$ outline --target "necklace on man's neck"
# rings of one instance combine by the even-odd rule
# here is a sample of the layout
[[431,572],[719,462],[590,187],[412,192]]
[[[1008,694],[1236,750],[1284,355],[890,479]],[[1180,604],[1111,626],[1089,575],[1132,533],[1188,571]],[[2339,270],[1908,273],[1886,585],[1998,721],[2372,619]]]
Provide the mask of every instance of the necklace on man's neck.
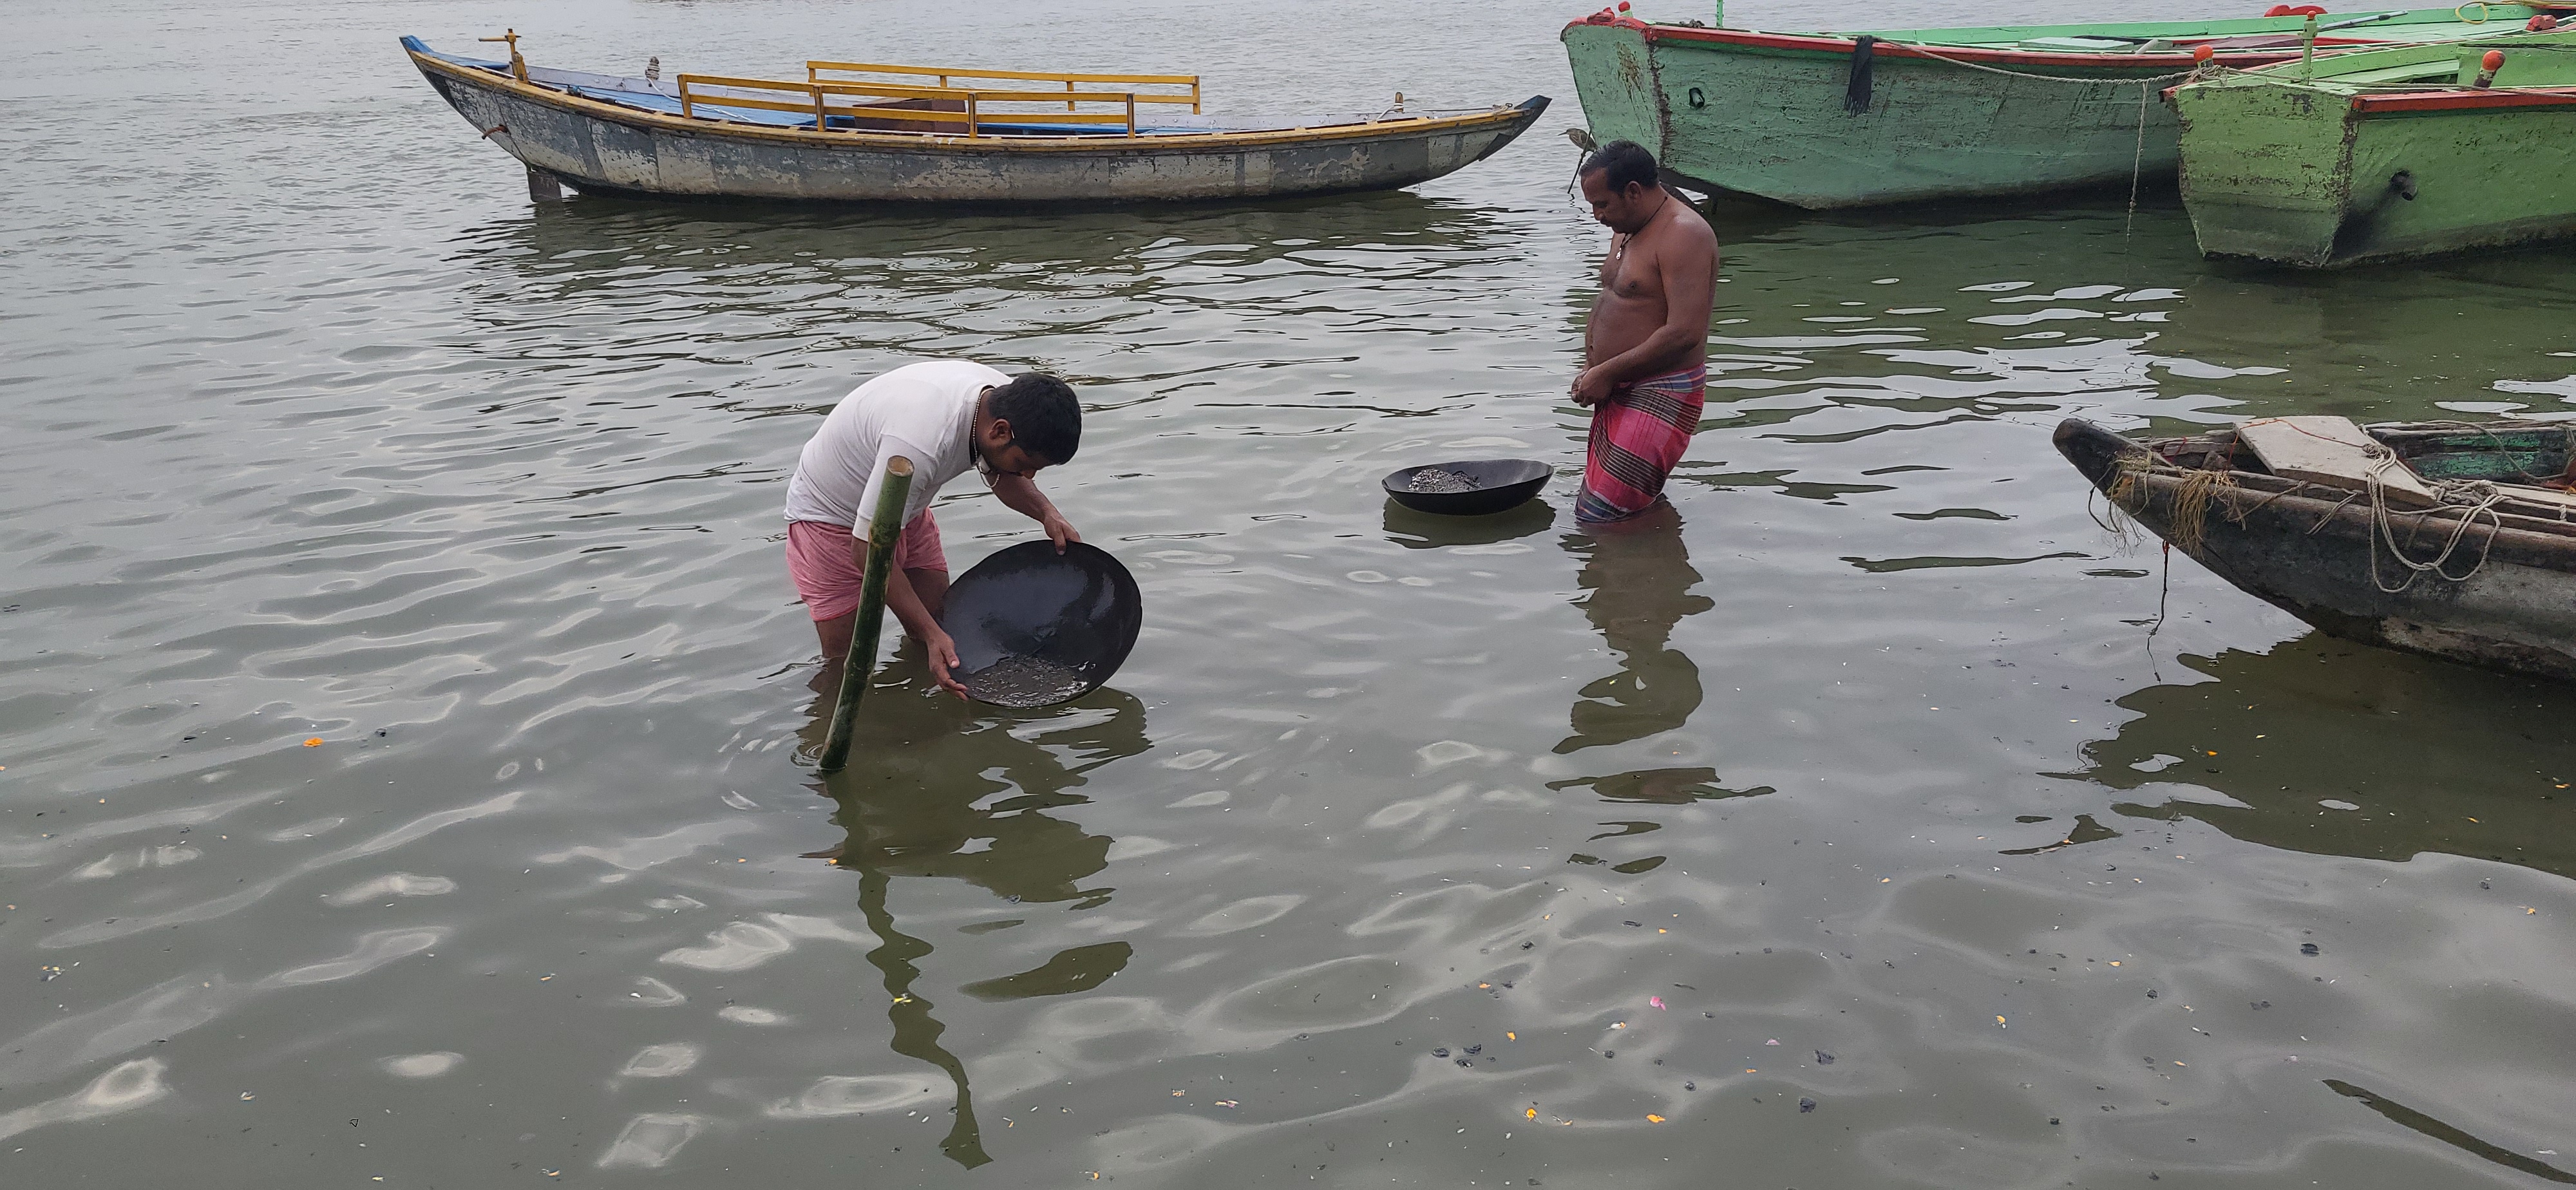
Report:
[[[1648,218],[1637,230],[1641,231],[1651,225],[1670,201],[1671,193],[1668,189],[1662,192],[1662,200]],[[1626,248],[1633,240],[1635,232],[1623,234],[1614,252],[1613,261],[1623,259]]]
[[981,431],[985,416],[986,403],[989,398],[990,387],[979,392],[973,411],[970,414],[969,448],[970,454],[970,465],[980,469],[982,461],[980,442]]

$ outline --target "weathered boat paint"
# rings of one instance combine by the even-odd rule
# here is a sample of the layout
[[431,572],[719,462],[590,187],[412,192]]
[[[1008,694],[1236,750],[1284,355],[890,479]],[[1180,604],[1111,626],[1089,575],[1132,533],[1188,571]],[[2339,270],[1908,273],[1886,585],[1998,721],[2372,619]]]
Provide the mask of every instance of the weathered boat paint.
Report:
[[[2150,93],[2194,68],[2193,44],[2208,43],[2221,64],[2248,67],[2298,58],[2302,18],[1878,31],[1870,34],[1788,33],[1647,23],[1606,10],[1570,24],[1562,33],[1586,118],[1595,140],[1628,139],[1650,148],[1676,181],[1696,190],[1749,194],[1813,210],[2034,193],[2170,177],[2176,168],[2178,127],[2170,110]],[[2319,46],[2331,49],[2414,40],[2451,40],[2520,26],[2531,10],[2495,4],[2485,24],[2465,23],[2453,9],[2325,15]],[[1847,110],[1862,35],[1872,38],[1864,110]],[[2078,48],[2089,42],[2121,50]]]
[[1536,120],[1549,101],[1541,95],[1519,105],[1462,115],[1405,117],[1306,128],[1135,136],[983,137],[752,126],[639,110],[585,97],[445,58],[413,42],[405,50],[426,79],[473,127],[521,162],[585,192],[665,197],[861,202],[1077,203],[1254,199],[1400,188],[1451,173],[1498,151]]
[[[2230,433],[2139,444],[2079,418],[2068,418],[2055,431],[2055,444],[2064,457],[2138,522],[2237,587],[2334,636],[2517,673],[2576,682],[2576,524],[2507,514],[2499,527],[2473,524],[2451,570],[2462,582],[2426,574],[2392,594],[2373,581],[2372,549],[2380,549],[2379,573],[2393,584],[2404,573],[2373,540],[2376,528],[2367,500],[2228,467]],[[2495,423],[2501,451],[2481,451],[2485,432],[2394,426],[2371,427],[2374,436],[2420,455],[2449,456],[2421,470],[2456,477],[2493,478],[2508,471],[2566,468],[2570,428],[2557,423]],[[2422,559],[2447,537],[2465,510],[2453,507],[2395,515],[2395,532]],[[2189,531],[2176,532],[2176,501],[2194,470],[2222,471],[2231,482],[2205,489],[2210,502]],[[2178,466],[2135,469],[2156,458]]]
[[[2423,256],[2576,235],[2576,35],[2536,34],[2455,46],[2415,46],[2360,52],[2318,62],[2310,79],[2292,65],[2228,74],[2177,88],[2172,97],[2182,121],[2182,191],[2201,251],[2311,269]],[[2504,57],[2490,88],[2473,85],[2489,50]]]

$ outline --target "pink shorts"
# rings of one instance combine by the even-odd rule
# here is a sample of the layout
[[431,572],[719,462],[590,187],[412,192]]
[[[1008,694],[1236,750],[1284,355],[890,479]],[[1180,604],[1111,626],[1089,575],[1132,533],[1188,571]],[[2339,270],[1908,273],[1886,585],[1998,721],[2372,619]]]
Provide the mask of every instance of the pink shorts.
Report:
[[[851,527],[808,521],[790,522],[786,553],[791,577],[813,620],[825,621],[853,614],[862,598],[864,574],[853,557],[853,536]],[[945,573],[949,569],[932,512],[926,508],[902,528],[895,549],[895,565],[902,570],[933,570]]]

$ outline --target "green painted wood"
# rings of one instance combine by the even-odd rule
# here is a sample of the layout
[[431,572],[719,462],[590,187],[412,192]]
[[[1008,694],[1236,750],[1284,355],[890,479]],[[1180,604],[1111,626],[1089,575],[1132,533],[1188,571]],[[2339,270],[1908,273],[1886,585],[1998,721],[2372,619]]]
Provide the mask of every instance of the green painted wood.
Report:
[[[2063,82],[1985,72],[1939,61],[1881,55],[1873,62],[1873,103],[1864,114],[1844,110],[1851,54],[1837,51],[1648,37],[1634,25],[1576,23],[1562,34],[1590,131],[1597,140],[1629,139],[1649,147],[1668,170],[1694,189],[1739,192],[1817,210],[2130,184],[2133,176],[2170,177],[2177,163],[2179,124],[2152,90],[2170,83],[2171,65],[2139,65],[2126,53],[2085,54],[2091,61],[2015,68],[2079,81]],[[2180,38],[2295,33],[2302,23],[2293,17],[2211,21],[1888,30],[1873,36],[1925,45],[2044,50],[2063,38]],[[2485,25],[2462,23],[2451,9],[2426,10],[2345,31],[2346,35],[2409,40],[2452,40],[2519,26],[2527,11],[2498,4]],[[2322,18],[2328,24],[2364,13]]]
[[842,681],[818,767],[825,774],[843,769],[853,738],[855,717],[875,667],[882,626],[885,589],[894,559],[914,469],[911,459],[899,455],[890,460],[871,523],[861,601],[855,613],[853,633],[844,662]]
[[[2506,54],[2497,86],[2576,87],[2576,33],[2499,37],[2470,46],[2419,46],[2367,51],[2320,61],[2314,79],[2299,78],[2295,66],[2240,72],[2179,88],[2174,96],[2181,119],[2182,191],[2202,252],[2309,268],[2418,257],[2576,236],[2576,106],[2380,111],[2355,107],[2364,96],[2470,91],[2480,56],[2492,47]],[[2436,75],[2448,67],[2448,81],[2390,82],[2388,78]]]

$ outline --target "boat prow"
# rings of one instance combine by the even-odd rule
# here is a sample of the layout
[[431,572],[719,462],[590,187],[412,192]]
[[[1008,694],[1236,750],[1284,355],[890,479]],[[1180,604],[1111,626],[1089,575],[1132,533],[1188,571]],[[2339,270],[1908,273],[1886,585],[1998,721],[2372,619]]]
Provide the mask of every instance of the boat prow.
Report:
[[414,36],[401,43],[426,80],[480,133],[529,167],[532,185],[670,198],[892,203],[1075,204],[1249,200],[1400,188],[1446,175],[1500,151],[1539,118],[1548,98],[1466,111],[1353,113],[1231,121],[1203,114],[1197,76],[1048,73],[812,61],[800,81],[683,74],[663,80],[530,67],[519,57],[514,36],[508,62],[484,61],[437,52]]
[[2576,494],[2564,489],[2576,427],[2564,422],[2510,421],[2359,426],[2335,417],[2266,418],[2198,435],[2137,441],[2072,417],[2053,436],[2058,451],[2122,512],[2229,582],[2332,635],[2508,672],[2576,682]]

